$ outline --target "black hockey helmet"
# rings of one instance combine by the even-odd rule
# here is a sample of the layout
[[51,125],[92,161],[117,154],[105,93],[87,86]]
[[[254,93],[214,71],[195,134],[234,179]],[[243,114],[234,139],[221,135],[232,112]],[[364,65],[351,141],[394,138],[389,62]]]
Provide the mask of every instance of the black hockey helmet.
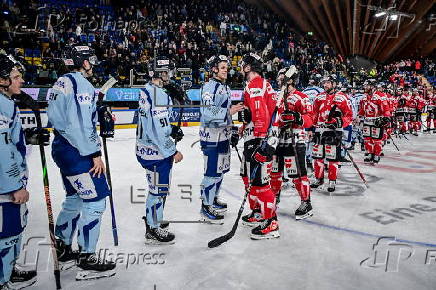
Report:
[[17,68],[19,71],[23,73],[25,69],[23,65],[19,62],[11,55],[7,55],[1,54],[0,57],[0,78],[7,79],[10,77],[10,74],[13,69],[13,68]]
[[218,67],[218,64],[222,62],[226,62],[229,66],[230,64],[228,57],[224,55],[215,55],[211,57],[207,60],[207,65],[209,69],[211,69],[215,67]]
[[261,58],[261,57],[254,53],[247,53],[249,54],[245,54],[239,62],[239,66],[243,68],[244,70],[245,66],[250,65],[252,71],[256,72],[260,74],[262,73],[263,66],[263,62]]
[[82,68],[84,60],[88,60],[91,65],[98,65],[99,63],[94,50],[88,46],[84,45],[72,45],[67,47],[66,47],[62,54],[62,59],[67,67],[78,68]]
[[167,72],[168,74],[174,70],[175,66],[173,62],[168,58],[164,56],[158,56],[154,58],[148,63],[148,68],[149,76],[153,78],[159,78],[161,73],[163,72]]

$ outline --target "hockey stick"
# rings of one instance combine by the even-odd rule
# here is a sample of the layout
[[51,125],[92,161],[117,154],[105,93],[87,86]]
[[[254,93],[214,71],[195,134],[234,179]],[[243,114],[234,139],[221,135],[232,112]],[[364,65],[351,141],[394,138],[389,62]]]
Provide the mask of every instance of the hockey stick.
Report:
[[346,152],[348,157],[349,157],[351,162],[352,162],[354,168],[355,168],[366,187],[367,188],[369,188],[369,186],[364,176],[357,165],[352,156],[349,152],[348,149]]
[[[41,141],[39,142],[40,156],[41,160],[43,177],[44,191],[45,198],[49,225],[49,232],[53,258],[56,289],[61,289],[60,272],[59,263],[57,253],[55,235],[53,214],[49,186],[49,180],[48,175],[46,158],[44,146]],[[41,129],[43,128],[40,114],[39,105],[32,98],[32,97],[22,91],[20,96],[19,94],[19,100],[28,107],[34,112],[38,128]]]
[[397,150],[397,151],[401,151],[400,150],[396,144],[395,143],[391,135],[389,133],[389,137],[392,142],[392,143],[395,147]]
[[[213,240],[209,241],[208,246],[210,248],[214,248],[219,246],[223,243],[228,241],[229,240],[235,235],[239,222],[240,219],[242,215],[248,195],[250,191],[252,182],[259,167],[260,167],[260,163],[257,163],[252,170],[250,176],[249,186],[246,190],[243,201],[239,209],[237,217],[230,232]],[[268,130],[268,133],[271,128],[275,118],[275,116],[277,112],[277,108],[276,108],[273,113],[270,122]],[[264,145],[268,138],[268,134],[262,141],[260,146]]]
[[[116,221],[114,205],[113,196],[113,189],[111,180],[111,176],[109,162],[108,152],[107,148],[106,137],[101,135],[101,127],[100,130],[100,135],[102,138],[106,169],[106,174],[110,192],[109,199],[111,214],[111,218],[112,232],[115,246],[118,246],[118,237]],[[109,88],[113,87],[118,80],[113,77],[111,77],[102,87],[99,93],[98,100],[101,104]]]
[[[209,248],[213,248],[217,247],[231,239],[235,234],[239,223],[239,221],[242,215],[248,195],[250,191],[252,182],[259,167],[260,167],[260,163],[257,163],[252,170],[250,175],[249,186],[246,190],[243,201],[239,209],[237,217],[232,227],[231,231],[224,235],[214,239],[214,240],[209,241],[208,246]],[[277,111],[277,106],[272,115],[269,126],[268,131],[269,132],[271,128],[275,118]],[[261,142],[261,146],[266,143],[268,139],[268,134]]]
[[236,145],[235,147],[234,147],[237,153],[238,158],[242,164],[242,159],[238,149]]
[[[364,176],[360,170],[356,163],[351,155],[347,149],[346,152],[346,153],[353,165],[353,166],[356,170],[358,174],[367,188],[369,188],[369,186]],[[331,109],[328,116],[327,121],[329,121],[332,119],[333,115],[333,114],[336,110],[337,105],[335,103]]]
[[[208,246],[209,248],[213,248],[217,247],[231,239],[234,236],[244,209],[247,198],[250,191],[252,181],[260,165],[258,162],[253,169],[250,175],[249,187],[246,190],[243,201],[239,209],[237,217],[230,232],[213,240],[209,241]],[[296,72],[295,66],[291,66],[291,68],[285,73],[285,77],[284,81],[285,85],[287,80]],[[276,116],[277,110],[277,106],[273,113],[269,124],[268,131],[269,132]],[[261,141],[261,146],[267,141],[268,135]],[[283,97],[284,88],[281,93],[281,97]]]

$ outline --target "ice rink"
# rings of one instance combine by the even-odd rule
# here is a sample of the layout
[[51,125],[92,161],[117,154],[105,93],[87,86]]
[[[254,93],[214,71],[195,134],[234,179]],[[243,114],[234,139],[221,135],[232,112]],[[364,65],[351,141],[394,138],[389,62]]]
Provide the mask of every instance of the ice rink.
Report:
[[[135,159],[135,129],[116,130],[116,139],[108,141],[115,207],[120,242],[116,249],[113,245],[109,205],[104,216],[99,245],[106,257],[117,257],[117,273],[114,277],[91,281],[75,281],[76,270],[72,269],[61,273],[63,289],[299,289],[436,289],[436,134],[415,137],[408,135],[409,140],[393,138],[402,152],[396,151],[392,144],[385,146],[385,156],[378,166],[363,165],[363,155],[358,148],[352,154],[368,181],[371,188],[366,189],[351,165],[342,166],[336,192],[330,195],[323,189],[312,192],[313,217],[303,221],[295,221],[294,212],[300,202],[293,187],[282,192],[278,213],[281,238],[273,240],[254,241],[249,238],[250,229],[240,225],[234,238],[216,249],[207,248],[208,241],[230,231],[243,197],[243,185],[239,175],[239,160],[233,150],[231,171],[224,178],[221,195],[229,204],[224,225],[215,225],[181,222],[199,220],[200,184],[202,178],[203,162],[198,142],[191,149],[191,144],[197,140],[198,127],[184,128],[185,137],[177,146],[184,155],[184,161],[173,166],[171,192],[167,200],[164,216],[167,220],[179,222],[170,224],[170,230],[176,234],[176,244],[164,246],[144,246],[145,227],[141,218],[145,213],[146,180],[144,171]],[[55,289],[51,260],[47,268],[49,257],[47,216],[43,188],[39,150],[35,146],[29,154],[30,174],[28,189],[31,194],[29,205],[29,223],[24,235],[21,261],[38,264],[38,280],[34,289]],[[50,190],[55,218],[59,212],[64,193],[59,172],[50,155],[50,147],[46,147],[50,182]],[[395,241],[381,237],[395,237]]]

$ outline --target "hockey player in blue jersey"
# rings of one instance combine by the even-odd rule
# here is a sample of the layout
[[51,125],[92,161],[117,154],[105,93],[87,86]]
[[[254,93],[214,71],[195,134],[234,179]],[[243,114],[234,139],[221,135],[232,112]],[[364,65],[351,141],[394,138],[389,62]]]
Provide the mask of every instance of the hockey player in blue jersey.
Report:
[[200,111],[201,115],[200,119],[201,125],[199,132],[201,149],[203,153],[204,161],[204,175],[201,184],[201,197],[202,203],[200,212],[203,220],[217,224],[222,224],[227,205],[222,201],[218,197],[224,174],[230,170],[230,139],[232,139],[232,145],[236,147],[238,139],[237,128],[232,126],[232,115],[244,109],[243,103],[232,106],[230,88],[226,83],[229,66],[229,62],[227,57],[223,55],[211,56],[207,62],[212,74],[212,78],[204,84],[201,90],[201,106]]
[[[314,75],[309,81],[309,86],[302,91],[305,94],[309,97],[309,100],[312,105],[318,95],[324,92],[324,89],[319,87],[317,85],[321,79],[321,75],[319,74]],[[306,162],[307,168],[309,172],[313,172],[313,163],[312,152],[313,146],[312,137],[315,131],[315,127],[311,127],[311,128],[304,129],[307,131],[308,135],[308,139],[306,149]]]
[[[78,272],[76,279],[91,279],[114,275],[115,263],[102,259],[95,254],[100,232],[101,219],[106,207],[106,198],[110,193],[105,175],[105,167],[101,158],[100,141],[96,131],[97,115],[97,103],[94,86],[85,78],[92,76],[92,67],[98,63],[93,50],[87,46],[72,45],[66,48],[62,57],[65,64],[70,72],[60,77],[54,85],[50,93],[47,112],[49,121],[53,125],[55,137],[52,146],[52,157],[60,170],[66,194],[62,207],[57,219],[55,231],[59,262],[68,262],[76,259],[78,267],[83,270]],[[78,230],[77,239],[80,253],[73,251],[71,244],[77,228]]]
[[301,91],[308,96],[311,103],[312,105],[317,95],[325,91],[324,90],[324,89],[317,86],[317,81],[314,79],[320,79],[321,77],[322,76],[318,75],[313,78],[309,80],[309,86],[305,88],[305,89]]
[[164,199],[168,195],[170,188],[170,179],[173,162],[177,163],[183,160],[183,154],[176,150],[175,141],[180,141],[183,137],[183,131],[178,127],[170,124],[170,118],[173,102],[163,89],[164,81],[173,69],[173,66],[169,59],[162,57],[156,57],[149,63],[149,72],[151,80],[140,92],[138,115],[138,124],[136,136],[136,152],[137,160],[146,171],[146,176],[149,188],[146,203],[146,213],[145,217],[146,227],[146,244],[171,244],[175,242],[175,235],[167,230],[167,225],[162,225],[164,205],[165,205]]
[[29,199],[29,193],[26,189],[27,181],[26,144],[37,145],[41,144],[48,145],[49,133],[45,129],[29,128],[23,131],[21,125],[18,107],[12,99],[13,95],[20,94],[22,85],[24,81],[22,77],[22,65],[10,56],[0,55],[0,289],[21,289],[36,282],[36,270],[26,271],[15,263],[21,251],[22,233],[26,226],[28,213],[26,203]]

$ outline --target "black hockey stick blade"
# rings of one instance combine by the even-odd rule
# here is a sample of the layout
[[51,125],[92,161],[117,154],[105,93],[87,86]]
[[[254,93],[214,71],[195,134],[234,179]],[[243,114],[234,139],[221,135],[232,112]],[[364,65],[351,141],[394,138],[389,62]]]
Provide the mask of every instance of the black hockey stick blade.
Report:
[[235,233],[234,231],[230,231],[230,232],[213,240],[209,241],[208,246],[210,248],[214,248],[219,246],[225,242],[226,242],[231,239],[234,235]]

